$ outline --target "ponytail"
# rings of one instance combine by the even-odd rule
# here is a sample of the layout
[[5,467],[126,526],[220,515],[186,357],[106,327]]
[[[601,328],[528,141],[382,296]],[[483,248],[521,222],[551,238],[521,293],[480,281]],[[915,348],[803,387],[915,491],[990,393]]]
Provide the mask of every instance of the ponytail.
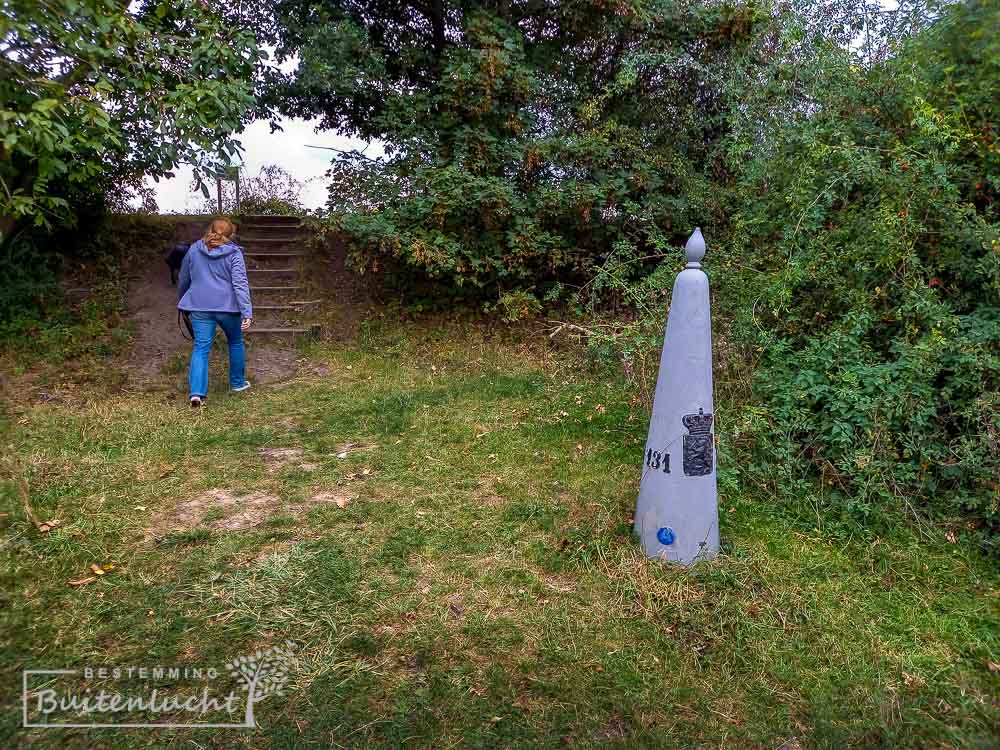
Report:
[[235,227],[232,222],[227,219],[222,218],[218,218],[212,221],[202,239],[206,246],[210,249],[214,249],[232,241],[232,238],[235,233]]

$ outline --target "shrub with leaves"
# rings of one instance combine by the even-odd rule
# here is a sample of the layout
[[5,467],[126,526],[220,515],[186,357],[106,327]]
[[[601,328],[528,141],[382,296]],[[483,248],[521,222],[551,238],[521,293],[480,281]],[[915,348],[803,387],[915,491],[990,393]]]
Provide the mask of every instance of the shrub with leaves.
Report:
[[[241,168],[239,213],[247,215],[304,215],[306,211],[303,201],[302,195],[305,184],[279,165],[263,165],[256,176],[246,177]],[[231,177],[221,182],[222,214],[237,214],[235,179]],[[214,214],[219,212],[217,197],[209,197],[204,200],[198,209],[201,213]],[[196,190],[199,183],[197,177],[192,184],[192,190]]]
[[1000,87],[996,0],[904,0],[890,10],[871,0],[729,3],[644,0],[609,6],[603,3],[404,3],[279,0],[280,54],[300,53],[302,65],[279,90],[284,109],[386,144],[386,158],[372,161],[356,155],[334,166],[330,223],[352,239],[358,264],[406,279],[441,281],[438,299],[464,293],[506,319],[535,313],[540,305],[569,296],[581,310],[617,319],[589,324],[594,350],[613,345],[632,368],[643,366],[664,317],[671,259],[695,224],[705,226],[717,316],[725,321],[727,360],[751,362],[757,371],[739,445],[758,448],[739,457],[755,481],[780,486],[786,497],[808,494],[850,519],[866,521],[899,510],[963,517],[965,530],[987,541],[999,535],[998,293],[996,92]]
[[758,396],[767,409],[771,428],[760,432],[759,472],[781,474],[796,466],[822,478],[821,500],[865,521],[889,508],[965,516],[965,530],[995,542],[1000,532],[1000,252],[996,198],[1000,162],[995,133],[995,92],[1000,89],[1000,46],[992,32],[1000,23],[997,3],[969,0],[945,8],[924,30],[907,39],[885,60],[863,67],[846,51],[825,55],[813,89],[818,106],[807,117],[776,130],[769,153],[747,165],[741,192],[760,197],[745,202],[733,225],[730,253],[753,271],[742,273],[744,334],[763,351],[756,378]]
[[[0,289],[0,352],[12,354],[21,367],[41,359],[57,365],[93,355],[103,356],[121,353],[129,340],[128,322],[125,315],[128,259],[138,248],[167,249],[174,232],[174,225],[168,219],[141,213],[108,217],[100,204],[85,212],[79,204],[77,228],[44,232],[39,229],[26,231],[0,249],[0,268],[5,269],[5,282]],[[81,293],[69,291],[72,286],[82,286]]]

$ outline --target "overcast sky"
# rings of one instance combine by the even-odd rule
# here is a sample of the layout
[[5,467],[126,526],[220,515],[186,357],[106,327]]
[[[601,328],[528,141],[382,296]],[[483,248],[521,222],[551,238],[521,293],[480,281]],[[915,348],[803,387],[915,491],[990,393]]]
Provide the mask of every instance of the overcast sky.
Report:
[[[245,173],[254,177],[262,166],[276,164],[288,171],[296,179],[307,183],[303,193],[303,201],[306,207],[312,209],[321,207],[326,201],[326,181],[324,176],[335,153],[312,148],[307,145],[332,147],[345,150],[365,148],[366,143],[330,132],[314,133],[315,122],[296,119],[282,119],[283,131],[271,134],[267,121],[257,121],[249,125],[239,138],[244,147]],[[181,213],[192,210],[203,202],[201,192],[191,192],[192,170],[185,166],[176,171],[177,176],[171,179],[162,179],[154,185],[160,213]],[[365,153],[370,156],[381,155],[381,147],[374,143]]]
[[[345,137],[333,132],[314,133],[317,120],[279,118],[282,130],[271,134],[269,122],[262,120],[251,123],[238,138],[243,147],[244,173],[249,177],[256,176],[262,166],[277,165],[305,184],[302,197],[305,208],[314,209],[324,206],[327,198],[325,174],[336,153],[308,146],[325,146],[343,150],[364,149],[367,156],[376,157],[382,154],[381,143],[374,143],[367,147],[366,142]],[[184,213],[201,205],[204,199],[200,191],[192,192],[193,173],[190,167],[184,166],[176,171],[176,177],[154,183],[159,213]],[[283,73],[291,73],[298,67],[297,55],[277,66]],[[273,61],[274,48],[264,47]]]

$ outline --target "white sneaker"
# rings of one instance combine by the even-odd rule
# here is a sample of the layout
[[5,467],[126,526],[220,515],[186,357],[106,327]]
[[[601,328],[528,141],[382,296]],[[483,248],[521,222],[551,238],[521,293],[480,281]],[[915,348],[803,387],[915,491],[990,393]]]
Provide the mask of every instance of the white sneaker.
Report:
[[252,386],[249,381],[245,381],[243,385],[237,388],[230,389],[234,392],[241,392],[248,389]]
[[192,408],[197,408],[202,406],[202,398],[198,396],[191,396],[190,399],[190,404]]

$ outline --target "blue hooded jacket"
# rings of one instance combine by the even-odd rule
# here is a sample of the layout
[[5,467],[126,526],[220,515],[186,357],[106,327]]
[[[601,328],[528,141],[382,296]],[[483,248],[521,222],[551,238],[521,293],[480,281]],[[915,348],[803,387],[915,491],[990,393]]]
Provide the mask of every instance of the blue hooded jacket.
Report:
[[240,313],[243,319],[252,319],[250,291],[242,249],[233,242],[210,250],[201,239],[190,247],[184,258],[178,282],[178,308],[187,311],[195,311]]

